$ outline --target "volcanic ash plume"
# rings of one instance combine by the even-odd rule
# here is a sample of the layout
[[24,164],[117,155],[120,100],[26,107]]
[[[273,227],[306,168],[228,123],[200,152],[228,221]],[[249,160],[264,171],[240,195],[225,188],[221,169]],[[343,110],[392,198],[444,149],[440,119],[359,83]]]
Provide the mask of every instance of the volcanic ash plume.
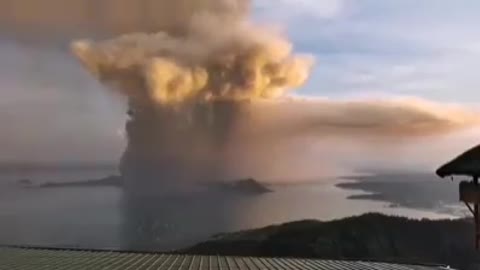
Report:
[[[141,33],[125,35],[114,39],[96,43],[89,41],[79,41],[73,44],[73,50],[89,70],[103,82],[115,85],[116,89],[131,98],[150,102],[165,106],[172,106],[219,100],[235,101],[277,97],[283,95],[285,91],[302,85],[307,78],[311,64],[310,58],[291,54],[291,45],[281,37],[265,30],[256,29],[250,24],[245,22],[229,23],[227,28],[224,23],[211,21],[198,21],[187,37],[173,37],[163,32],[152,34]],[[222,27],[216,30],[213,25]]]
[[131,119],[127,124],[128,146],[123,158],[122,171],[129,178],[139,178],[165,182],[196,178],[210,180],[225,178],[229,174],[225,170],[229,167],[230,155],[228,149],[235,124],[243,114],[243,108],[251,101],[280,97],[289,90],[301,86],[307,79],[312,63],[311,57],[292,54],[292,45],[278,33],[267,28],[255,25],[239,16],[225,16],[210,12],[201,12],[186,20],[183,33],[161,31],[156,33],[136,33],[124,35],[106,41],[96,42],[90,40],[78,41],[72,45],[73,52],[99,80],[128,97]]
[[[288,173],[297,175],[303,171],[305,149],[311,148],[312,142],[304,141],[305,136],[316,141],[334,138],[335,152],[340,145],[351,140],[374,142],[376,149],[381,139],[388,141],[444,134],[478,125],[478,113],[450,108],[446,105],[413,100],[395,101],[364,101],[338,102],[326,100],[311,100],[285,99],[281,102],[260,102],[287,95],[288,91],[302,85],[308,77],[312,62],[310,56],[293,54],[291,42],[273,29],[255,24],[247,19],[248,1],[236,0],[184,0],[180,1],[158,0],[162,16],[153,16],[158,32],[133,33],[98,42],[91,40],[76,41],[72,45],[73,52],[97,79],[128,98],[130,119],[127,123],[128,144],[121,163],[121,170],[131,189],[150,189],[157,193],[171,184],[180,185],[200,180],[211,181],[253,176],[264,179],[275,175],[280,176]],[[133,23],[129,28],[143,30],[142,24]]]

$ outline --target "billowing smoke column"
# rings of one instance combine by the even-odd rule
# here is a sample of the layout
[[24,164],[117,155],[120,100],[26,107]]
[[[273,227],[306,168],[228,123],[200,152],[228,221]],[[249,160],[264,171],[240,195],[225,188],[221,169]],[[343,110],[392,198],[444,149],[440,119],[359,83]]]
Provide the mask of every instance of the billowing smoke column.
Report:
[[[244,0],[180,1],[177,7],[171,0],[167,6],[173,14],[183,5],[191,4],[191,13],[180,22],[177,17],[175,27],[152,33],[136,33],[123,35],[109,40],[98,42],[87,40],[74,42],[72,46],[73,52],[98,79],[128,97],[130,119],[127,124],[128,145],[122,160],[121,170],[128,182],[136,182],[131,187],[158,187],[158,183],[178,185],[189,179],[211,181],[224,179],[229,176],[228,169],[236,153],[228,150],[236,123],[251,110],[244,110],[251,101],[276,98],[285,94],[288,90],[301,86],[307,79],[312,63],[311,57],[292,54],[292,45],[278,33],[268,28],[252,24],[246,17]],[[199,2],[206,2],[212,7],[206,9]]]

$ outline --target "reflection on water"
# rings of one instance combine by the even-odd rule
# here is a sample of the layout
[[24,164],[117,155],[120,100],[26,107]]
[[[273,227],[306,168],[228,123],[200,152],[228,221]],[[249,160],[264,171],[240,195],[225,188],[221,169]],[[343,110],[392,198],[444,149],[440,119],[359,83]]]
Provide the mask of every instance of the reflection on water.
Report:
[[236,211],[235,206],[237,200],[233,197],[225,196],[217,192],[210,192],[199,194],[192,193],[186,194],[173,194],[169,196],[159,197],[133,197],[125,195],[122,204],[123,221],[122,232],[123,248],[137,250],[166,250],[184,247],[203,240],[216,233],[230,229],[230,216],[234,216]]
[[101,247],[114,247],[119,245],[118,236],[118,224],[122,223],[118,210],[118,203],[121,193],[113,188],[100,188],[96,189],[82,188],[74,189],[36,190],[10,190],[9,195],[0,197],[0,244],[16,244],[58,246]]
[[121,193],[119,189],[106,187],[96,188],[84,188],[34,189],[22,189],[15,182],[20,179],[28,179],[35,183],[47,181],[77,181],[83,179],[94,179],[111,174],[114,170],[108,169],[90,170],[67,170],[53,171],[49,170],[33,171],[9,171],[0,173],[0,244],[16,244],[58,246],[100,247],[114,247],[119,246],[119,225],[122,219],[118,209]]
[[[389,208],[385,203],[372,201],[353,201],[346,198],[355,193],[335,187],[336,180],[326,181],[316,184],[273,187],[275,192],[258,195],[234,195],[217,192],[201,193],[191,193],[158,198],[124,196],[122,189],[111,187],[87,187],[44,189],[21,189],[10,182],[21,177],[3,176],[0,180],[0,221],[0,243],[51,246],[70,246],[88,248],[100,248],[166,250],[182,247],[203,240],[216,233],[245,229],[301,219],[317,219],[328,220],[372,211],[417,217],[441,218],[450,216],[427,211],[402,208]],[[95,178],[102,175],[87,176],[84,172],[69,172],[85,179]],[[45,174],[30,179],[47,179]],[[67,179],[72,179],[72,175],[61,175]],[[107,176],[110,172],[96,172]]]

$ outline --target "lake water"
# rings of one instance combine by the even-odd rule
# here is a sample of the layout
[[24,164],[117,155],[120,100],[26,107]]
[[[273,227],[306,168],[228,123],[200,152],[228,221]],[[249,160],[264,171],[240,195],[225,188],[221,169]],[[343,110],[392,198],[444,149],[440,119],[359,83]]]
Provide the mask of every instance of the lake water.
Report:
[[272,186],[273,192],[261,195],[241,196],[203,195],[199,196],[190,194],[165,198],[131,198],[126,196],[120,187],[71,187],[47,189],[20,188],[15,181],[26,178],[35,181],[71,181],[98,178],[116,173],[111,169],[83,169],[81,170],[59,170],[20,172],[4,172],[0,174],[0,244],[92,248],[167,250],[184,247],[206,239],[217,233],[253,228],[279,223],[303,219],[330,220],[370,212],[376,212],[420,218],[453,218],[459,215],[434,208],[397,205],[393,207],[386,197],[382,202],[368,199],[356,200],[351,196],[368,195],[361,187],[354,190],[337,187],[339,179],[326,179],[314,184]]

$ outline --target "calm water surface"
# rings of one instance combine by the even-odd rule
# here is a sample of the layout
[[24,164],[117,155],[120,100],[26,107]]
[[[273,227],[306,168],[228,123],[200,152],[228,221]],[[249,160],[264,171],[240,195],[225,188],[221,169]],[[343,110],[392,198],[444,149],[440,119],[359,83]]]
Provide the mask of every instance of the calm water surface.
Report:
[[65,171],[46,171],[22,173],[10,172],[0,174],[0,244],[7,244],[96,248],[165,250],[187,246],[206,239],[216,233],[252,228],[301,219],[313,219],[328,220],[370,212],[378,212],[420,218],[450,218],[456,216],[433,209],[419,209],[400,207],[393,207],[387,202],[368,200],[350,200],[351,196],[367,194],[363,191],[343,189],[336,186],[340,180],[324,180],[316,184],[273,186],[274,192],[261,195],[247,196],[224,196],[220,194],[211,194],[198,196],[189,194],[170,198],[127,198],[121,189],[116,187],[72,187],[48,189],[22,188],[15,182],[19,179],[30,179],[34,182],[49,181],[75,181],[96,178],[116,173],[112,170],[67,170]]

